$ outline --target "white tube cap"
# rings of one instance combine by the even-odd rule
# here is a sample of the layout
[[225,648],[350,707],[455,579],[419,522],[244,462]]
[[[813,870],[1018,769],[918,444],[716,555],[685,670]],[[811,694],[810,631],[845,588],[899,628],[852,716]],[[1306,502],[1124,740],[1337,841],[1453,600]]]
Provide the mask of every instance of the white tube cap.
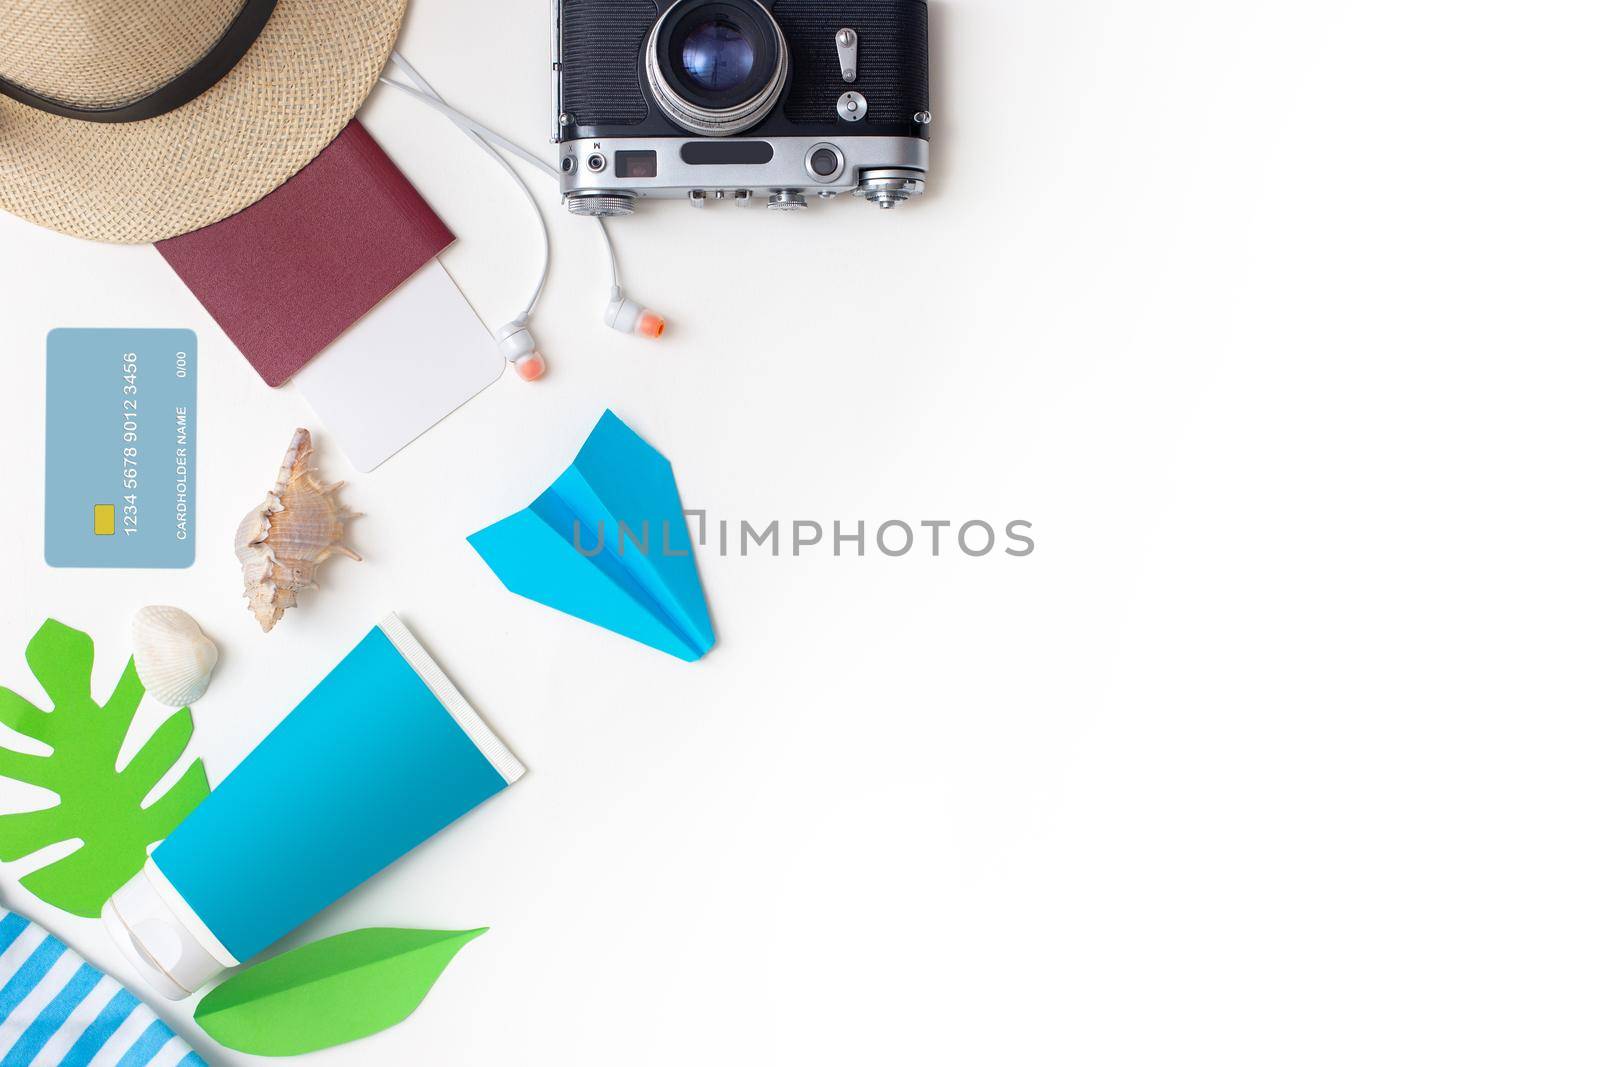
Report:
[[171,907],[158,888],[148,866],[112,895],[102,911],[102,918],[122,952],[136,967],[145,980],[165,997],[175,1000],[187,999],[232,964],[213,955],[190,929],[177,910]]

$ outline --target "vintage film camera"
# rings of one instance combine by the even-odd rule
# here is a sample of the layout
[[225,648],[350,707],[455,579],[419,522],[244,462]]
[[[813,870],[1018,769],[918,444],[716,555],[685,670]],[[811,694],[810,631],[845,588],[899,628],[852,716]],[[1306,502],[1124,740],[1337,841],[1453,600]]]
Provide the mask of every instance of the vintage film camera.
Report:
[[560,145],[563,198],[574,214],[607,217],[632,214],[638,198],[688,198],[695,207],[726,197],[743,206],[762,198],[773,210],[803,210],[811,196],[828,199],[849,193],[888,209],[924,192],[929,156],[929,38],[926,0],[552,0],[553,142]]

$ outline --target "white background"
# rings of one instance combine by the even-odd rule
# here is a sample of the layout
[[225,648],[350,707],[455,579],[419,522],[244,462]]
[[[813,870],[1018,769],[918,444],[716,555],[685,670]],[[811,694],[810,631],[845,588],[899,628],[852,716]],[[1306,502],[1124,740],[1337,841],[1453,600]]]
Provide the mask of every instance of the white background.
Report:
[[[672,321],[657,346],[602,329],[603,261],[591,226],[565,216],[544,186],[558,257],[536,330],[553,364],[541,385],[505,380],[347,494],[363,564],[334,560],[322,590],[265,637],[246,615],[230,543],[235,521],[266,489],[293,427],[318,424],[294,394],[264,388],[152,249],[93,247],[0,217],[6,523],[0,529],[0,680],[33,694],[21,649],[46,615],[94,633],[103,693],[127,653],[126,620],[151,601],[187,607],[224,648],[194,746],[224,774],[381,614],[397,608],[533,773],[305,927],[293,942],[372,924],[493,928],[460,955],[412,1020],[316,1063],[757,1064],[1594,1063],[1600,882],[1595,846],[1600,505],[1596,503],[1597,17],[1581,2],[940,0],[934,4],[935,154],[930,196],[895,214],[838,202],[795,217],[657,203],[616,227],[630,290]],[[462,539],[547,486],[609,405],[674,460],[686,505],[732,520],[1030,519],[1039,547],[1032,557],[699,558],[721,644],[693,667],[504,593]],[[199,562],[187,573],[49,571],[41,561],[44,334],[62,325],[194,327],[201,337]],[[492,326],[522,301],[538,248],[516,192],[441,119],[381,89],[363,118],[461,238],[445,262]],[[532,145],[548,131],[544,4],[415,0],[402,48],[449,98]],[[2,895],[132,981],[98,925],[54,913],[16,888],[13,864]],[[215,1049],[176,1006],[166,1014],[218,1064],[246,1059]],[[351,473],[333,446],[324,471]]]

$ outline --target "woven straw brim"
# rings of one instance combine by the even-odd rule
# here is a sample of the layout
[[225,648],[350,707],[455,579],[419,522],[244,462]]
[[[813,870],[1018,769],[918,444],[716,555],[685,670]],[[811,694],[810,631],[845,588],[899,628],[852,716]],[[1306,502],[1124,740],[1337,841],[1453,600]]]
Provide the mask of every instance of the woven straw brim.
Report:
[[124,243],[152,242],[204,227],[255,203],[308,163],[345,127],[371,91],[395,44],[407,0],[280,0],[260,36],[236,68],[196,100],[166,115],[134,123],[97,123],[54,116],[0,96],[0,208],[60,232],[100,241]]

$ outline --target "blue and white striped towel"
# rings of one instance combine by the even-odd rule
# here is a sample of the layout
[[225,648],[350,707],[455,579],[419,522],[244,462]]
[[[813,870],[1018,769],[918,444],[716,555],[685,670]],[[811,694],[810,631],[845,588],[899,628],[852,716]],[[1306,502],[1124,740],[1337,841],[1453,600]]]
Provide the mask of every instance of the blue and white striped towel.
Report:
[[18,914],[0,909],[0,1044],[0,1067],[205,1067],[203,1060],[140,1000],[85,961],[53,935]]

